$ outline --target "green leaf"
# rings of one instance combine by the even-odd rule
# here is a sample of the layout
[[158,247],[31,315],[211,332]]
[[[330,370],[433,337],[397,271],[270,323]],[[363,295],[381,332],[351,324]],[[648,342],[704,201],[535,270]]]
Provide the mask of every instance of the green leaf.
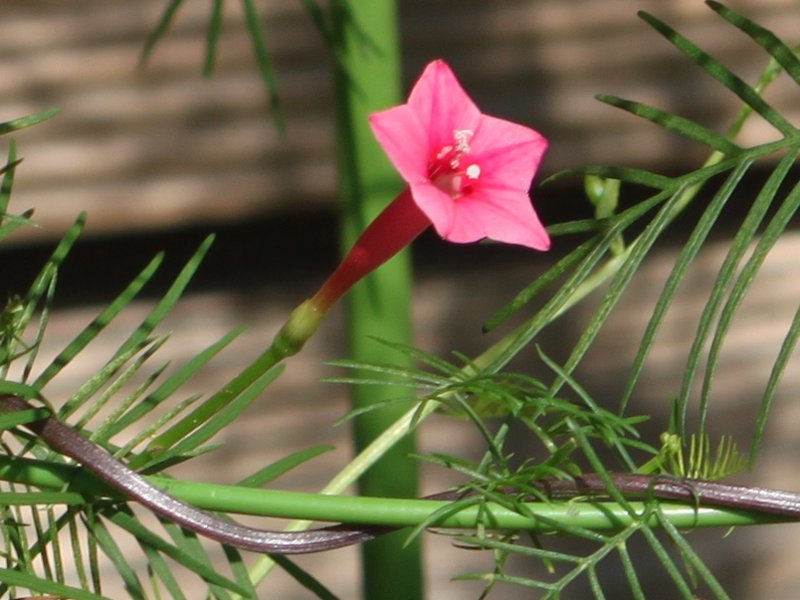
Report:
[[152,460],[146,462],[142,461],[146,455],[142,455],[141,460],[130,461],[132,467],[152,470],[154,465],[178,457],[183,454],[192,452],[232,422],[257,399],[264,389],[280,375],[284,369],[284,365],[278,365],[266,373],[240,394],[229,404],[207,421],[201,424],[189,435],[182,439],[173,446],[159,454]]
[[32,386],[21,383],[14,382],[12,381],[0,380],[0,393],[17,395],[27,399],[36,399],[40,397],[39,392]]
[[663,22],[644,11],[639,11],[639,16],[708,73],[724,85],[786,137],[794,137],[797,133],[793,125],[768,104],[756,91],[722,64]]
[[27,410],[17,411],[13,413],[0,414],[0,431],[6,430],[21,425],[45,418],[51,415],[49,409],[31,409]]
[[650,528],[645,528],[641,531],[654,553],[666,572],[670,577],[681,595],[686,600],[696,600],[697,596],[693,593],[691,588],[668,551]]
[[228,333],[194,357],[184,365],[179,368],[156,389],[134,408],[122,416],[105,425],[101,436],[95,439],[102,440],[107,440],[139,420],[168,398],[210,361],[223,349],[231,343],[243,332],[245,328],[238,328]]
[[34,280],[25,296],[19,303],[20,310],[14,316],[12,336],[2,344],[2,351],[4,355],[0,355],[0,363],[6,362],[9,356],[13,356],[13,347],[22,331],[26,331],[34,315],[39,311],[39,322],[34,333],[33,341],[25,344],[23,353],[26,357],[26,363],[22,370],[21,380],[26,382],[33,367],[33,363],[37,356],[38,346],[47,324],[50,312],[49,307],[52,302],[58,270],[82,231],[85,221],[85,214],[81,214],[59,243],[46,263]]
[[117,350],[117,354],[124,353],[132,346],[136,346],[143,340],[149,338],[154,329],[174,307],[177,303],[196,272],[214,240],[215,236],[211,235],[206,238],[183,268],[164,296],[135,331]]
[[[681,189],[677,190],[661,208],[635,243],[630,245],[630,250],[627,256],[616,271],[608,291],[573,349],[569,359],[563,369],[569,374],[577,365],[590,346],[605,322],[641,263],[655,242],[667,227],[674,217],[675,211],[681,200]],[[506,354],[533,333],[551,318],[545,311],[553,305],[558,306],[572,295],[588,272],[577,269],[573,277],[577,282],[568,281],[541,312],[528,324],[529,330],[517,340],[513,347],[506,350]],[[618,236],[628,220],[655,200],[662,201],[659,195],[634,207],[639,210],[631,214],[632,208],[618,216],[615,226],[609,229],[593,253],[589,254],[580,267],[584,269],[592,269],[604,251]],[[507,360],[504,355],[502,362]],[[574,286],[571,290],[568,285]]]
[[[209,569],[216,570],[209,555],[198,540],[196,535],[192,532],[184,530],[177,525],[163,519],[159,519],[162,525],[180,550],[180,551],[199,563],[204,565]],[[228,592],[225,588],[215,585],[211,585],[215,597],[221,600],[226,600],[230,598]]]
[[[146,545],[141,545],[142,550],[146,557],[148,570],[152,571],[162,582],[171,599],[176,600],[186,600],[186,596],[184,595],[180,585],[175,578],[171,571],[170,567],[161,555],[153,549]],[[155,588],[155,581],[153,585]]]
[[624,542],[617,546],[618,554],[633,597],[636,600],[646,600],[646,596],[641,586],[635,565],[634,565],[626,546]]
[[[162,520],[162,524],[175,542],[177,546],[196,560],[205,564],[212,569],[219,570],[219,560],[210,556],[196,535],[192,532],[187,531],[172,523]],[[255,600],[258,596],[253,585],[248,576],[246,567],[239,550],[231,546],[223,545],[222,549],[239,586],[247,590],[244,598]],[[217,585],[211,584],[210,591],[213,598],[220,600],[228,600],[232,597],[227,589]],[[238,600],[243,597],[237,595]]]
[[125,509],[118,510],[106,509],[101,513],[109,520],[130,533],[141,543],[149,546],[189,569],[198,576],[210,583],[221,586],[237,593],[246,593],[239,585],[218,573],[207,565],[202,563],[187,555],[179,548],[171,544],[150,530]]
[[730,328],[732,321],[768,254],[777,242],[800,207],[800,182],[791,191],[782,203],[762,234],[752,253],[739,274],[721,311],[712,343],[707,355],[707,362],[700,402],[699,430],[704,432],[710,396],[711,384],[724,340]]
[[36,114],[0,123],[0,135],[2,135],[32,126],[51,118],[60,112],[59,108],[54,108]]
[[[108,391],[112,393],[115,384],[112,380],[124,365],[133,361],[129,369],[138,370],[142,365],[142,361],[147,355],[149,349],[153,347],[148,340],[144,340],[139,347],[130,347],[127,352],[116,356],[93,375],[86,380],[67,402],[60,407],[58,413],[59,418],[63,420],[67,418],[89,402],[95,394],[99,392],[103,386],[109,385]],[[101,405],[107,402],[110,397],[104,393],[95,403]],[[124,381],[127,370],[123,370],[121,377]],[[99,408],[89,407],[89,414]],[[144,356],[136,357],[141,351]],[[158,347],[158,341],[151,343]]]
[[623,182],[642,186],[663,191],[668,190],[673,190],[677,184],[672,178],[641,169],[628,167],[597,165],[599,166],[578,167],[565,169],[549,177],[544,181],[543,185],[564,177],[576,175],[582,176],[591,175],[606,179],[615,179]]
[[260,72],[268,94],[269,100],[279,131],[285,132],[285,118],[281,106],[277,88],[277,84],[272,62],[262,30],[261,20],[253,0],[242,0],[246,26],[250,36],[253,48]]
[[200,424],[205,423],[263,376],[280,363],[284,356],[281,351],[273,344],[259,356],[214,394],[173,425],[150,442],[144,454],[152,458],[175,444],[197,428]]
[[320,455],[333,450],[335,447],[328,445],[323,445],[293,453],[263,468],[251,475],[240,481],[237,485],[247,487],[260,487],[276,479],[282,475],[302,464]]
[[223,0],[212,0],[212,8],[206,35],[206,50],[203,69],[204,76],[209,77],[213,74],[216,61],[217,48],[222,25],[224,4]]
[[108,307],[89,324],[56,356],[35,381],[34,386],[39,391],[50,381],[115,319],[136,297],[141,290],[151,279],[163,261],[163,254],[159,254],[151,261],[123,291],[111,303]]
[[721,437],[713,455],[711,449],[711,438],[707,433],[699,436],[692,434],[689,439],[688,450],[684,447],[679,448],[679,452],[670,458],[670,467],[679,466],[681,470],[673,470],[673,474],[683,477],[708,480],[719,480],[730,476],[742,470],[748,465],[744,457],[739,451],[732,437],[727,435]]
[[58,269],[65,259],[80,235],[85,225],[86,213],[81,213],[54,250],[52,254],[32,284],[24,299],[25,307],[25,317],[19,321],[22,329],[27,325],[35,310],[46,293]]
[[332,27],[322,9],[315,0],[301,0],[301,2],[309,14],[318,31],[331,49],[334,49],[334,36]]
[[563,276],[585,259],[596,244],[596,239],[585,242],[556,263],[543,274],[539,276],[529,285],[520,292],[506,305],[492,316],[483,327],[483,332],[489,332],[518,311],[551,285],[558,279]]
[[748,35],[774,58],[792,78],[800,86],[800,63],[795,52],[770,31],[749,19],[718,2],[710,0],[706,3],[725,19]]
[[729,252],[720,270],[713,289],[700,320],[697,333],[690,352],[679,402],[681,414],[684,416],[688,399],[688,390],[693,377],[698,367],[700,354],[711,329],[714,315],[718,310],[733,277],[735,270],[753,238],[766,210],[772,201],[789,168],[794,164],[797,153],[785,157],[757,198],[732,244]]
[[125,554],[121,549],[102,521],[98,519],[94,519],[89,527],[90,534],[94,537],[99,547],[112,563],[115,569],[122,579],[124,583],[126,590],[134,600],[146,600],[146,595],[135,570],[129,562]]
[[607,225],[607,219],[600,219],[593,218],[589,219],[582,219],[553,224],[548,226],[547,230],[552,237],[561,236],[588,233],[592,233],[604,230]]
[[[9,144],[7,163],[3,176],[2,183],[0,183],[0,224],[3,224],[3,218],[7,209],[14,178],[15,168],[19,162],[17,158],[16,147],[16,142],[12,139]],[[0,235],[0,239],[2,239],[3,235]]]
[[0,213],[0,235],[0,240],[2,240],[13,232],[21,227],[36,227],[35,223],[30,218],[33,214],[33,210],[29,210],[19,216],[9,215]]
[[[258,596],[253,582],[248,571],[247,565],[238,549],[225,545],[223,551],[237,583],[243,588],[249,591],[244,597],[256,599]],[[216,587],[212,589],[220,600],[226,600],[226,594],[219,594]],[[241,600],[240,596],[235,600]]]
[[[730,597],[716,578],[680,532],[674,525],[659,512],[659,521],[671,540],[680,552],[682,556],[701,577],[715,597],[721,600],[730,600]],[[691,598],[698,597],[692,593]]]
[[624,99],[614,96],[601,94],[596,96],[598,100],[646,119],[666,129],[689,139],[703,144],[726,155],[731,156],[738,154],[742,149],[726,137],[716,133],[688,119],[672,114],[642,103]]
[[324,600],[339,600],[336,596],[308,572],[300,567],[286,556],[276,555],[272,555],[272,559],[288,574],[305,588],[314,594],[314,597]]
[[179,8],[183,4],[184,0],[170,0],[167,4],[158,23],[148,36],[145,42],[139,61],[140,67],[146,63],[150,56],[156,45],[164,36],[167,32]]
[[0,568],[0,580],[5,584],[29,589],[42,594],[47,594],[57,598],[68,598],[72,600],[110,600],[109,598],[92,593],[88,591],[52,581],[42,579],[30,574],[10,569]]
[[756,423],[753,434],[751,448],[749,455],[749,463],[751,467],[755,464],[761,445],[772,403],[778,390],[778,386],[787,367],[800,337],[800,305],[796,311],[790,327],[781,345],[779,353],[773,366],[762,398]]
[[[665,283],[639,345],[620,405],[620,412],[624,413],[643,368],[646,359],[655,342],[656,337],[670,306],[689,267],[693,262],[725,206],[750,166],[750,161],[744,160],[738,169],[729,176],[700,218],[676,260],[672,270]],[[761,202],[756,202],[747,221],[748,225],[740,234],[740,239],[749,239],[769,203],[770,198],[763,198]],[[785,176],[793,160],[782,162],[783,166],[774,173],[772,185],[777,187]]]

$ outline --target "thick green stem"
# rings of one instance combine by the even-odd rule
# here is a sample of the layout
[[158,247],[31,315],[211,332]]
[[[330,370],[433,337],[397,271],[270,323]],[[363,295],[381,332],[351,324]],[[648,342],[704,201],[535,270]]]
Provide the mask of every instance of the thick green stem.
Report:
[[[195,482],[151,476],[150,481],[175,496],[200,508],[231,513],[278,517],[351,522],[398,527],[415,527],[451,502],[442,500],[402,499],[336,496]],[[621,529],[632,524],[631,513],[639,515],[646,509],[646,502],[629,502],[626,509],[614,502],[581,503],[568,502],[551,504],[539,502],[526,503],[529,516],[492,503],[466,507],[435,522],[437,526],[470,529],[491,515],[492,528],[515,530],[552,531],[554,526],[575,527],[597,530]],[[0,479],[56,491],[50,492],[0,493],[0,502],[5,505],[34,505],[43,503],[81,505],[91,502],[92,497],[119,497],[107,486],[82,468],[16,457],[0,456]],[[674,504],[661,502],[658,509],[677,527],[726,527],[787,522],[795,519],[742,511],[699,507],[689,504]]]
[[[342,208],[342,244],[345,249],[351,247],[365,226],[392,201],[400,188],[398,177],[375,140],[368,123],[368,114],[401,103],[399,50],[395,0],[338,0],[333,3],[336,66],[337,140]],[[358,361],[395,362],[403,359],[377,340],[386,340],[407,344],[411,343],[410,306],[410,263],[407,252],[403,252],[355,286],[347,298],[349,338],[352,358]],[[421,558],[418,544],[404,545],[404,539],[389,535],[364,546],[362,554],[365,596],[368,600],[411,600],[422,597]],[[417,475],[415,462],[408,455],[414,451],[413,436],[407,435],[358,480],[360,493],[367,496],[410,498],[417,495]],[[354,423],[355,446],[359,452],[409,408],[413,398],[409,391],[407,403],[395,403],[360,416]],[[358,385],[352,389],[355,408],[398,398],[398,390],[388,386]]]

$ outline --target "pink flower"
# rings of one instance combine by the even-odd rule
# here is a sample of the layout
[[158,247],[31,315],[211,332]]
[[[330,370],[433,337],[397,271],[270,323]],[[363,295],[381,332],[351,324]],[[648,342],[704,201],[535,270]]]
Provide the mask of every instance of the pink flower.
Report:
[[466,94],[447,65],[439,59],[429,64],[412,90],[407,104],[372,114],[370,120],[374,134],[408,186],[367,228],[341,263],[308,304],[322,315],[355,283],[409,244],[431,224],[444,239],[462,244],[487,238],[546,251],[550,245],[549,236],[533,209],[528,194],[529,187],[547,146],[547,141],[537,132],[526,127],[482,114]]
[[411,92],[407,104],[373,114],[369,119],[375,135],[392,162],[409,186],[415,203],[428,218],[440,236],[449,241],[463,243],[477,241],[484,238],[545,250],[550,246],[549,236],[534,211],[527,192],[547,146],[547,140],[530,128],[482,114],[462,88],[447,63],[437,60],[429,64]]

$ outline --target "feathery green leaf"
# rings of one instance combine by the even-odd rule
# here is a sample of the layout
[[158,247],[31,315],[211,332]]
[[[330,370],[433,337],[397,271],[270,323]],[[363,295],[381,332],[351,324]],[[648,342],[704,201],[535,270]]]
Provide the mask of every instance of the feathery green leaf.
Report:
[[698,65],[713,77],[719,81],[786,137],[795,137],[797,132],[793,125],[772,107],[750,86],[721,63],[665,23],[641,10],[638,15]]
[[726,155],[733,156],[740,152],[741,148],[726,137],[716,133],[692,121],[639,102],[632,101],[609,95],[602,94],[597,96],[598,100],[646,119],[668,130],[705,145]]

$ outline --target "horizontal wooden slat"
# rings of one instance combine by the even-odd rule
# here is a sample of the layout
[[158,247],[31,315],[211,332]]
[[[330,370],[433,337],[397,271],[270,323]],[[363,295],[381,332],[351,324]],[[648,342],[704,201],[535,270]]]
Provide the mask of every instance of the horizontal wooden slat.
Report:
[[[51,121],[16,135],[25,161],[19,170],[11,208],[18,211],[35,206],[41,228],[16,235],[17,241],[56,237],[81,209],[91,212],[88,234],[212,222],[293,207],[332,205],[336,197],[329,54],[299,1],[281,0],[259,3],[268,42],[275,61],[289,129],[283,139],[275,130],[238,3],[227,3],[217,74],[207,81],[200,76],[209,4],[186,1],[173,27],[142,71],[136,65],[145,39],[158,20],[165,0],[87,0],[81,3],[4,1],[0,7],[0,119],[6,120],[59,105],[63,112]],[[532,2],[528,0],[460,1],[411,0],[400,3],[407,83],[413,81],[425,63],[436,56],[448,59],[483,110],[539,128],[551,141],[544,174],[577,164],[609,162],[669,170],[697,163],[706,150],[594,100],[600,91],[640,100],[696,119],[722,132],[738,106],[735,97],[690,63],[634,14],[638,7],[654,12],[752,80],[764,63],[764,53],[699,1],[564,0],[557,2]],[[800,23],[800,7],[790,0],[742,0],[730,3],[791,40]],[[789,118],[798,116],[795,85],[783,83],[769,97]],[[747,127],[744,142],[764,141],[775,135],[762,124]]]

